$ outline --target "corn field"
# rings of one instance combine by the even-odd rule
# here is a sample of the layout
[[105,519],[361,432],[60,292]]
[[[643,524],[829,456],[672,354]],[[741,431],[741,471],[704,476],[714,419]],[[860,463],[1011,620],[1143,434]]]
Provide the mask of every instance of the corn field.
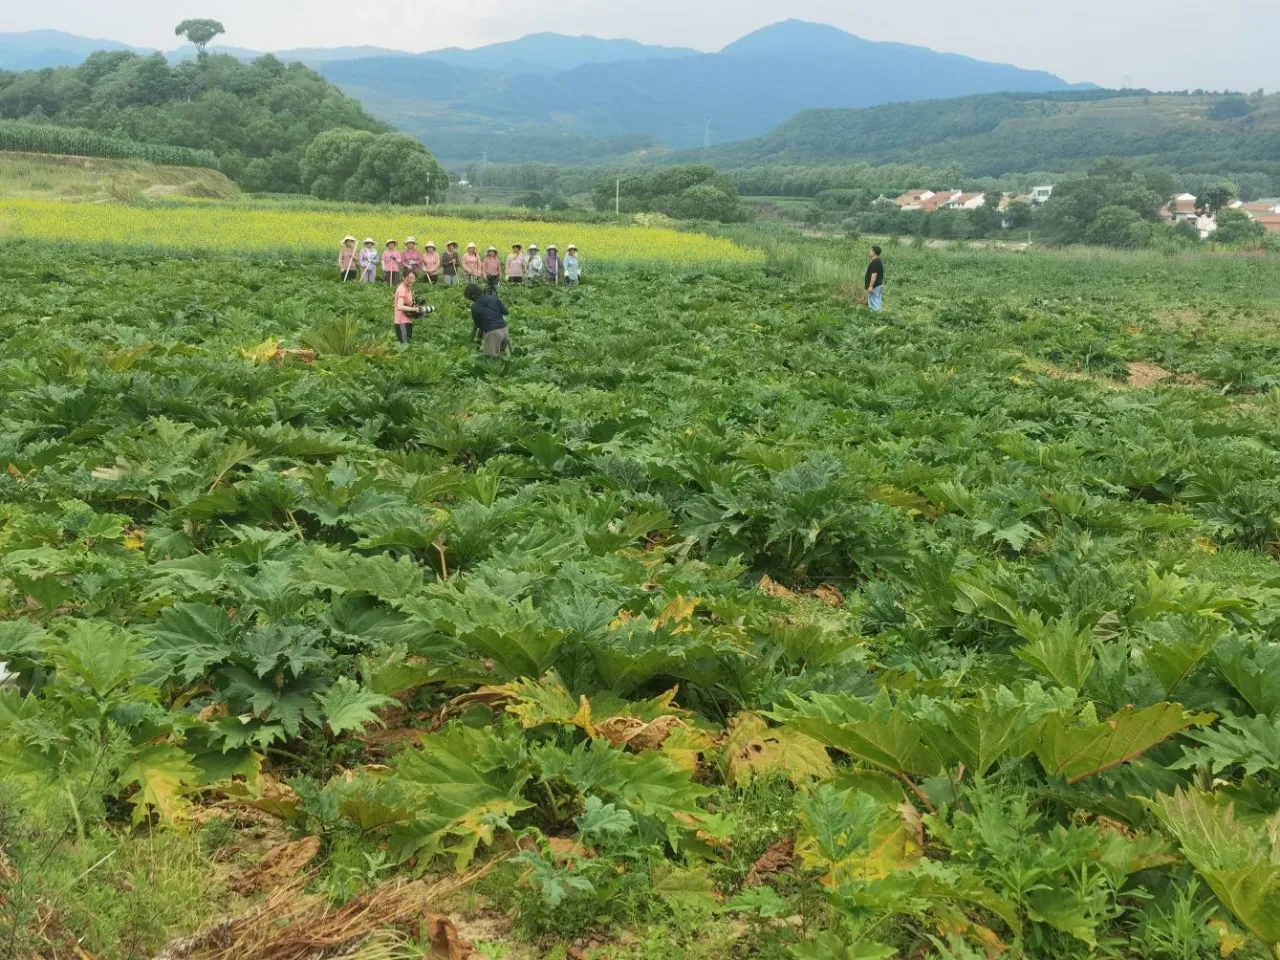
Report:
[[0,121],[0,151],[28,152],[122,159],[138,159],[158,164],[197,167],[216,168],[217,158],[212,152],[168,145],[143,143],[104,135],[83,129],[20,121]]

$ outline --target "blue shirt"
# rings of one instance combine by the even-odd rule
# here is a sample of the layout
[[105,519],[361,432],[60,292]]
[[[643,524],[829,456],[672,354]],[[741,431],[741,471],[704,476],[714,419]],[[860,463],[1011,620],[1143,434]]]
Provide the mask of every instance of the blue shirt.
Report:
[[580,273],[579,260],[577,256],[570,255],[565,257],[563,261],[564,275],[567,280],[578,281]]

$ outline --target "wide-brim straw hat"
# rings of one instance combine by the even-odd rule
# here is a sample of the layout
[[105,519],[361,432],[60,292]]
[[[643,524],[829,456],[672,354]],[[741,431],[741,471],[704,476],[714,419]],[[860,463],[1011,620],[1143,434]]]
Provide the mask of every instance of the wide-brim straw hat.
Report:
[[351,235],[347,235],[344,239],[343,243],[352,242],[356,242],[356,237]]
[[540,249],[536,243],[529,244],[527,249],[531,250],[531,251]]
[[398,241],[394,239],[389,239],[386,241],[386,245],[398,245]]
[[558,247],[554,244],[549,244],[546,249],[549,251],[553,251],[553,250],[558,252]]
[[432,241],[428,241],[425,245],[425,249],[436,249],[436,244]]
[[[472,242],[467,244],[466,249],[470,250],[473,249],[478,249],[476,243]],[[496,250],[496,247],[491,247],[487,249]]]
[[369,244],[374,244],[377,242],[371,237],[367,237],[362,243]]
[[578,250],[578,245],[570,243],[566,248],[567,251],[574,251]]
[[407,244],[417,244],[416,238],[412,237],[408,237],[405,242],[407,246]]
[[487,248],[486,253],[499,253],[498,248],[494,247],[495,246],[491,246]]

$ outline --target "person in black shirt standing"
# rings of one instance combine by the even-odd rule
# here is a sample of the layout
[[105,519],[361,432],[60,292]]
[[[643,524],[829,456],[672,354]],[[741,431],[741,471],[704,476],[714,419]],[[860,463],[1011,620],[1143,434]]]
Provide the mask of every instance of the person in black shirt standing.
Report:
[[471,310],[473,322],[473,340],[478,337],[482,340],[484,352],[487,356],[499,356],[510,351],[510,343],[508,325],[506,319],[509,312],[507,307],[492,291],[486,292],[477,284],[471,283],[464,289],[464,296],[472,305]]
[[869,309],[874,312],[883,312],[883,291],[885,279],[885,271],[881,256],[881,246],[872,246],[872,256],[864,278],[865,287],[867,292]]

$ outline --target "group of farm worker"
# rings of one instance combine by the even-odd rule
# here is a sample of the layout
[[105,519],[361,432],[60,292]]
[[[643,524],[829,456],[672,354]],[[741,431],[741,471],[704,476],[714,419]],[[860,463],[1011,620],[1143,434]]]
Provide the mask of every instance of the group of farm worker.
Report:
[[537,244],[530,244],[527,249],[516,243],[504,264],[496,247],[490,246],[482,258],[475,243],[469,243],[461,255],[458,242],[448,242],[443,253],[439,253],[434,242],[430,241],[420,250],[414,237],[406,238],[403,251],[396,239],[387,240],[381,252],[372,238],[366,238],[358,249],[355,236],[346,236],[337,259],[342,281],[377,282],[379,266],[384,281],[393,288],[400,283],[402,275],[412,272],[425,279],[427,283],[451,286],[482,283],[492,291],[504,280],[509,283],[540,282],[573,286],[580,282],[581,272],[578,248],[573,244],[568,245],[562,258],[556,245],[548,245],[544,257]]

